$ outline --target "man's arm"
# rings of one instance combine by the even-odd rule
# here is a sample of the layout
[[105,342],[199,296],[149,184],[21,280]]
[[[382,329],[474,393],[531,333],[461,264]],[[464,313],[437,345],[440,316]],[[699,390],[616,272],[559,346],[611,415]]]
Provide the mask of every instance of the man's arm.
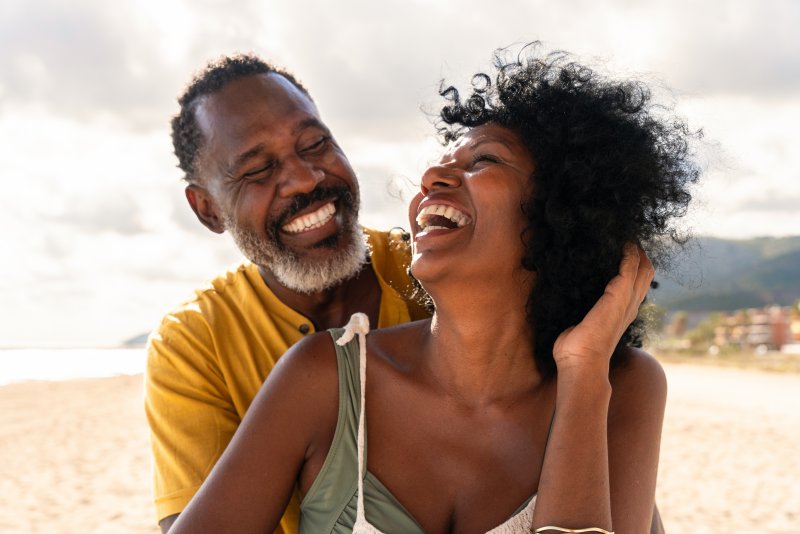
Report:
[[[315,479],[318,471],[327,455],[338,418],[338,363],[329,333],[319,333],[305,339],[288,351],[274,368],[251,405],[233,439],[200,489],[172,527],[173,534],[190,533],[194,534],[226,532],[249,533],[271,532],[277,525],[296,485],[307,490]],[[304,465],[315,465],[313,469],[304,469]]]
[[239,422],[239,417],[217,365],[209,330],[199,313],[182,312],[167,317],[149,342],[145,386],[145,409],[151,432],[151,443],[154,463],[156,511],[158,520],[181,512],[197,490],[231,439]]

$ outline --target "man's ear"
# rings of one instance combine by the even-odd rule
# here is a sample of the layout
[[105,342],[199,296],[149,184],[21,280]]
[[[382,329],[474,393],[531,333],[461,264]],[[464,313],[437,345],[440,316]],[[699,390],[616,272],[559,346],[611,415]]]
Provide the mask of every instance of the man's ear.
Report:
[[190,184],[185,189],[185,195],[192,209],[201,223],[215,233],[223,233],[225,229],[224,223],[218,210],[215,200],[207,190],[201,186],[194,184]]

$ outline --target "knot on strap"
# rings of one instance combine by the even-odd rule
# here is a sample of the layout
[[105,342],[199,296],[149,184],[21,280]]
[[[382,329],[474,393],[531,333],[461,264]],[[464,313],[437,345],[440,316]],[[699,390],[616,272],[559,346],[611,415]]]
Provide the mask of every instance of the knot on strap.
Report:
[[358,334],[366,335],[369,331],[369,320],[366,314],[358,312],[352,315],[348,323],[344,328],[345,330],[341,337],[336,340],[337,345],[343,346],[352,340],[355,335]]

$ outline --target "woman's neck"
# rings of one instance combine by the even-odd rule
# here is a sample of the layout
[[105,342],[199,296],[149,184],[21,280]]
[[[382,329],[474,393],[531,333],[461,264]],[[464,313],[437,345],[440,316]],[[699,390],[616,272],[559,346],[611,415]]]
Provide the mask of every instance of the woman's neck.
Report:
[[471,405],[490,403],[513,397],[536,386],[542,380],[535,366],[533,351],[533,333],[527,321],[525,306],[529,292],[524,283],[513,287],[488,287],[482,283],[477,291],[433,291],[432,297],[436,305],[436,312],[431,322],[430,335],[425,347],[427,357],[423,365],[431,378],[448,394],[461,399]]

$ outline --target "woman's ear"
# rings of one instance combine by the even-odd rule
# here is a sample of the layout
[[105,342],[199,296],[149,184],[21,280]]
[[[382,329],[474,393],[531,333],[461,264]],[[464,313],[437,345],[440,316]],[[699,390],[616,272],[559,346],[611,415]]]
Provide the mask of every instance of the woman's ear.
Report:
[[223,233],[225,230],[225,226],[215,201],[211,194],[207,190],[201,186],[196,184],[190,184],[185,189],[185,193],[187,200],[198,219],[202,224],[215,233]]

